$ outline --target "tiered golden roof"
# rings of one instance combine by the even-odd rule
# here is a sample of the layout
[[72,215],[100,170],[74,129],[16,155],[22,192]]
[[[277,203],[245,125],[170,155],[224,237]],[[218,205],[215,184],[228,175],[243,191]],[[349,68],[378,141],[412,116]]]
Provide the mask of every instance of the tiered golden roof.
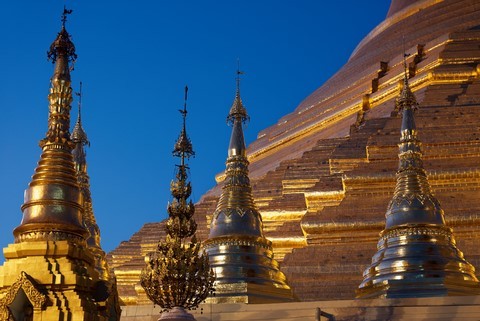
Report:
[[414,113],[418,106],[416,99],[409,86],[405,62],[405,74],[402,91],[396,102],[397,109],[402,113],[401,135],[399,147],[399,165],[396,177],[396,186],[393,198],[387,208],[385,229],[381,233],[377,253],[373,256],[372,263],[364,272],[364,279],[357,292],[357,298],[394,297],[422,297],[456,295],[480,295],[480,286],[475,274],[475,268],[463,258],[463,254],[456,246],[453,230],[445,225],[444,213],[437,199],[433,196],[422,161],[421,144],[417,136]]
[[150,300],[155,304],[160,306],[166,313],[161,317],[178,320],[193,320],[192,316],[184,311],[184,309],[194,309],[213,291],[214,274],[209,264],[207,255],[201,251],[201,243],[197,241],[195,234],[197,225],[193,217],[195,210],[194,204],[189,200],[192,190],[187,173],[188,167],[185,163],[185,159],[194,155],[191,142],[187,135],[185,121],[187,112],[186,107],[187,92],[189,88],[185,87],[185,103],[184,108],[181,112],[183,117],[183,128],[174,148],[173,155],[180,158],[181,162],[177,167],[176,180],[172,181],[170,188],[174,200],[168,206],[169,217],[165,225],[166,239],[159,242],[156,251],[146,257],[147,265],[141,275],[141,284]]
[[216,273],[215,290],[215,297],[208,299],[214,302],[229,302],[260,303],[289,301],[293,300],[292,293],[284,275],[279,269],[278,263],[274,260],[273,255],[272,243],[264,237],[262,218],[254,203],[248,173],[248,165],[242,123],[249,118],[240,96],[239,85],[239,77],[237,77],[237,89],[235,99],[226,120],[233,126],[229,147],[223,190],[212,219],[209,237],[204,243],[211,264]]

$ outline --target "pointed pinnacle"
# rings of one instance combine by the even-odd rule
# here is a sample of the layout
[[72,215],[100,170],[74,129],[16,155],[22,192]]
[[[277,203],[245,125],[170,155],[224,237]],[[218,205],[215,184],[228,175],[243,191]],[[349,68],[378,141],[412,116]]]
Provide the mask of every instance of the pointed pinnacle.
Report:
[[189,87],[185,86],[185,95],[184,106],[183,110],[178,111],[182,114],[183,125],[182,130],[174,146],[173,155],[182,159],[182,166],[185,158],[189,158],[195,155],[192,144],[187,134],[186,129],[187,102],[187,98],[188,88]]

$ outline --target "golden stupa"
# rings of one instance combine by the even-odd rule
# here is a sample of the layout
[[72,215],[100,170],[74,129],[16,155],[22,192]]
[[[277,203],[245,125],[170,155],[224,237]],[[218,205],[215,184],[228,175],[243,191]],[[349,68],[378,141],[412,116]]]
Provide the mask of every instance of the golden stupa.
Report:
[[278,264],[273,257],[273,250],[271,242],[264,237],[262,218],[254,203],[248,173],[248,163],[242,125],[249,117],[240,97],[240,71],[237,71],[237,87],[235,99],[228,115],[227,120],[233,127],[230,140],[223,190],[212,218],[209,237],[203,244],[215,274],[215,295],[209,298],[210,302],[223,303],[267,303],[293,301],[293,295],[284,275],[279,269]]
[[407,67],[405,62],[405,75],[402,91],[396,103],[396,110],[402,114],[401,133],[399,148],[399,166],[396,176],[396,186],[393,198],[388,205],[385,229],[381,232],[377,253],[373,256],[372,263],[364,272],[364,279],[357,291],[357,297],[362,298],[385,297],[389,298],[410,297],[425,297],[455,295],[480,295],[480,285],[475,275],[475,268],[463,258],[463,253],[457,248],[452,229],[445,224],[444,214],[439,202],[433,195],[423,166],[421,144],[418,138],[414,114],[419,105],[409,86],[407,75]]
[[[364,271],[370,266],[372,255],[377,251],[378,235],[385,227],[385,209],[394,194],[398,164],[398,140],[402,119],[392,114],[404,76],[403,51],[413,53],[406,58],[410,87],[419,104],[415,117],[419,138],[422,142],[422,159],[428,171],[428,183],[445,212],[445,224],[454,230],[457,246],[478,272],[480,267],[480,204],[479,200],[480,174],[478,163],[480,148],[478,120],[480,115],[480,9],[476,0],[393,0],[387,17],[360,42],[347,63],[333,76],[275,124],[259,132],[256,140],[249,145],[246,152],[253,199],[258,210],[262,214],[263,234],[272,244],[275,257],[293,292],[300,301],[354,299]],[[164,222],[146,224],[128,240],[107,255],[117,277],[120,296],[124,304],[144,304],[145,300],[139,288],[138,276],[143,266],[143,256],[154,249]],[[195,219],[198,225],[197,233],[202,240],[208,237],[212,219],[221,195],[225,174],[217,177],[218,184],[205,194],[196,205]],[[360,18],[354,22],[339,20],[339,23],[363,23]],[[335,50],[335,44],[325,44],[327,50]]]
[[[0,320],[52,320],[73,321],[90,320],[94,321],[119,320],[120,316],[116,290],[111,279],[106,278],[107,271],[99,271],[98,267],[105,264],[103,251],[97,243],[94,247],[86,241],[91,237],[99,237],[98,226],[95,235],[91,235],[85,223],[94,224],[93,212],[86,213],[84,208],[90,200],[84,198],[88,186],[88,175],[84,172],[85,184],[79,184],[72,152],[76,146],[70,135],[70,113],[72,98],[72,92],[70,74],[70,65],[77,58],[74,45],[65,27],[66,17],[71,11],[65,9],[62,18],[62,28],[50,48],[48,56],[55,64],[49,97],[49,107],[48,130],[45,138],[40,141],[42,155],[25,195],[25,200],[22,206],[23,216],[22,222],[14,231],[15,242],[4,249],[6,262],[0,268]],[[80,167],[86,168],[86,164],[76,163]]]
[[109,294],[107,299],[102,304],[110,316],[110,319],[120,316],[119,300],[116,285],[115,275],[111,272],[106,259],[106,254],[101,247],[100,241],[101,239],[99,226],[97,224],[93,210],[93,206],[90,188],[90,178],[87,171],[87,166],[85,146],[90,145],[87,135],[82,125],[81,116],[82,84],[80,81],[80,92],[75,94],[79,96],[78,109],[78,117],[71,135],[71,140],[76,145],[72,151],[77,177],[77,181],[83,196],[83,223],[89,232],[87,240],[87,246],[93,255],[95,260],[95,268],[98,273],[100,281],[99,285],[103,287],[103,291]]

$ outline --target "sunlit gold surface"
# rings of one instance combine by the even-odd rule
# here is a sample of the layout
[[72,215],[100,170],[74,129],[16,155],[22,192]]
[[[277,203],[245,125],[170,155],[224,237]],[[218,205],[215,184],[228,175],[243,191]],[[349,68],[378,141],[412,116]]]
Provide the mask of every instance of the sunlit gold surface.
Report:
[[119,306],[118,293],[116,287],[116,280],[114,276],[110,271],[106,258],[106,254],[101,247],[100,240],[100,230],[97,224],[93,210],[92,199],[90,189],[90,179],[87,170],[87,166],[85,146],[90,144],[86,134],[82,126],[81,117],[81,91],[79,92],[79,99],[78,118],[71,135],[71,139],[75,146],[72,152],[79,186],[83,196],[83,222],[89,233],[86,241],[87,247],[94,256],[95,264],[95,268],[98,273],[100,279],[103,283],[110,294],[105,302],[105,309],[108,311],[115,311],[119,314],[120,309]]
[[[458,246],[479,272],[480,265],[480,205],[479,201],[480,173],[478,163],[480,148],[478,125],[480,100],[479,63],[480,30],[474,28],[480,22],[480,8],[474,0],[446,0],[440,1],[417,1],[414,9],[386,20],[335,75],[310,95],[292,112],[283,116],[277,123],[260,131],[256,140],[248,146],[249,173],[255,205],[262,214],[264,235],[272,242],[275,256],[297,297],[302,301],[352,299],[362,279],[362,273],[370,263],[379,239],[378,234],[385,228],[385,207],[392,198],[396,183],[395,174],[398,164],[398,140],[401,117],[391,117],[399,91],[398,86],[403,77],[403,49],[411,54],[407,59],[408,67],[416,72],[409,85],[422,106],[415,115],[421,140],[423,156],[430,186],[444,209],[446,222],[454,231]],[[138,287],[133,275],[143,269],[143,254],[156,248],[154,242],[162,235],[163,223],[147,223],[126,242],[122,243],[108,255],[120,283],[121,297],[130,304],[143,304],[143,295],[135,292]],[[210,223],[223,187],[221,182],[200,198],[196,206],[197,233],[204,239],[208,236]],[[337,51],[334,43],[326,44],[326,50]],[[367,106],[361,117],[357,114]]]
[[237,91],[235,99],[227,119],[233,126],[228,153],[223,190],[212,218],[209,238],[203,243],[216,276],[215,287],[215,296],[209,298],[209,302],[226,303],[259,303],[291,301],[293,297],[284,275],[279,269],[278,263],[273,257],[272,243],[264,237],[263,232],[262,218],[254,204],[248,173],[248,163],[242,126],[242,122],[248,119],[248,115],[240,97],[239,88],[239,79],[237,79]]
[[[66,15],[72,12],[65,9],[62,29],[50,48],[49,56],[55,64],[53,77],[51,81],[48,129],[46,136],[40,143],[42,150],[41,159],[30,184],[25,193],[25,202],[22,207],[23,217],[21,224],[14,230],[15,242],[4,249],[6,262],[0,268],[0,316],[1,320],[115,321],[120,319],[120,309],[115,285],[106,280],[106,270],[98,269],[97,255],[105,255],[97,241],[93,250],[88,240],[91,230],[92,218],[99,236],[99,231],[94,221],[88,184],[85,159],[77,163],[78,177],[72,155],[74,144],[70,138],[69,128],[72,91],[70,84],[70,68],[69,63],[76,59],[75,48],[65,27]],[[81,141],[78,151],[84,153]]]
[[82,209],[83,199],[77,183],[76,175],[71,152],[74,147],[69,135],[70,121],[70,111],[72,99],[72,93],[69,69],[69,59],[73,59],[68,53],[75,50],[67,31],[63,28],[52,45],[51,52],[55,54],[55,70],[51,82],[52,84],[48,98],[50,103],[49,107],[48,130],[44,139],[40,143],[42,150],[41,158],[28,188],[25,193],[25,201],[22,207],[23,217],[21,224],[14,231],[16,242],[29,240],[36,241],[69,239],[78,242],[84,242],[84,238],[88,233],[83,224],[82,217]]
[[400,96],[396,103],[398,111],[402,113],[401,137],[399,147],[399,167],[396,177],[397,181],[394,195],[387,209],[385,229],[382,231],[377,253],[373,256],[372,263],[364,272],[364,279],[357,292],[357,297],[362,298],[389,297],[420,297],[458,295],[480,295],[480,285],[475,275],[475,268],[463,258],[463,254],[457,247],[452,231],[445,223],[443,211],[438,201],[432,194],[423,165],[420,141],[417,137],[417,131],[414,117],[414,113],[418,106],[416,99],[409,87],[406,71],[405,78]]

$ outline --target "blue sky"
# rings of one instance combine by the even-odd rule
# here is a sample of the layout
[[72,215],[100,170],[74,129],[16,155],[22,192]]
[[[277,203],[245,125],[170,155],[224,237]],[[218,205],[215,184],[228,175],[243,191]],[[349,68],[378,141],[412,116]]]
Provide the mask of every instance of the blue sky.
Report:
[[[79,82],[83,82],[83,124],[91,142],[87,155],[94,211],[101,230],[103,247],[107,252],[113,249],[123,240],[127,240],[146,222],[160,221],[166,217],[166,206],[170,199],[169,184],[174,174],[175,159],[170,155],[181,128],[181,118],[178,110],[183,104],[183,87],[189,85],[187,129],[197,155],[190,160],[193,200],[198,201],[203,193],[215,185],[214,175],[224,170],[230,130],[225,121],[235,93],[235,74],[238,58],[244,74],[242,82],[242,99],[252,119],[245,131],[247,145],[253,141],[259,131],[276,123],[279,118],[292,111],[303,99],[320,86],[344,64],[359,41],[386,16],[390,2],[385,0],[359,1],[280,0],[208,1],[30,1],[4,1],[0,3],[0,207],[1,213],[0,244],[2,248],[13,241],[12,230],[21,223],[23,192],[29,183],[41,153],[38,143],[47,130],[49,80],[53,71],[52,63],[46,61],[46,52],[61,26],[60,17],[65,4],[74,11],[66,25],[77,48],[78,59],[72,74],[72,87],[78,92]],[[72,123],[77,119],[76,100],[72,109]]]

